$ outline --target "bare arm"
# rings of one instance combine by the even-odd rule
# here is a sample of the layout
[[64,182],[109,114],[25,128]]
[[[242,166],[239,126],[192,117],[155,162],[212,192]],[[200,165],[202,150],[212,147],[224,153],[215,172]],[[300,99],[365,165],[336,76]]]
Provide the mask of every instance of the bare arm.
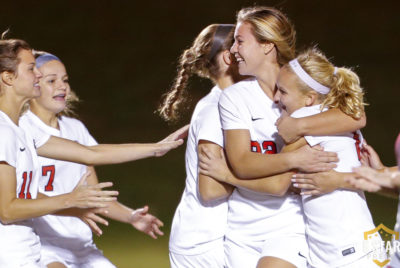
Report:
[[102,188],[111,186],[113,183],[104,183],[93,186],[85,186],[84,184],[87,177],[83,177],[79,184],[73,192],[53,197],[46,197],[35,199],[22,199],[16,198],[16,172],[15,168],[2,161],[0,164],[0,219],[4,224],[53,213],[59,210],[74,207],[80,207],[84,208],[91,207],[105,207],[104,202],[114,201],[117,198],[113,197],[119,193],[115,191],[100,191]]
[[338,109],[334,108],[321,113],[307,117],[297,118],[293,118],[287,115],[287,113],[283,113],[281,118],[276,123],[278,130],[280,136],[284,139],[286,143],[291,143],[303,136],[308,135],[329,135],[355,131],[366,126],[366,115],[357,120],[345,114]]
[[[293,172],[289,172],[277,175],[261,178],[249,179],[245,180],[237,178],[231,171],[228,166],[224,156],[223,151],[219,152],[213,152],[205,148],[203,153],[200,157],[200,172],[222,182],[241,187],[258,192],[267,193],[272,195],[281,196],[286,193],[291,183],[291,178],[294,174]],[[304,145],[305,141],[303,139],[284,149],[286,151],[294,150]]]
[[[230,185],[226,183],[217,180],[209,176],[203,174],[199,172],[198,177],[199,175],[199,183],[198,181],[199,192],[203,201],[207,202],[216,200],[228,197],[232,192],[234,188]],[[199,158],[202,154],[203,157],[207,156],[205,152],[206,150],[213,154],[218,155],[222,148],[218,145],[214,143],[204,140],[200,140],[197,149]],[[227,165],[226,161],[225,163],[221,163],[221,165]]]
[[[136,229],[150,236],[155,239],[157,238],[157,235],[163,235],[163,232],[159,228],[163,226],[163,223],[159,219],[152,215],[148,213],[149,208],[146,206],[142,208],[136,210],[128,207],[124,205],[117,201],[114,201],[109,204],[106,211],[101,210],[97,213],[114,220],[132,225]],[[87,180],[88,180],[88,184],[94,185],[98,184],[98,179],[97,175],[93,166],[89,166],[88,169],[90,171],[90,175]]]
[[255,153],[250,151],[250,134],[248,130],[242,129],[236,130],[224,130],[227,157],[234,173],[238,178],[245,179],[269,176],[283,173],[293,169],[300,169],[309,172],[313,172],[329,170],[335,166],[332,162],[338,161],[335,153],[320,151],[322,150],[314,150],[306,146],[291,152],[275,154],[263,154]]
[[183,143],[182,137],[186,135],[188,126],[186,126],[173,133],[163,140],[158,143],[140,144],[102,144],[94,146],[85,146],[75,142],[68,140],[52,136],[45,144],[37,149],[37,154],[44,157],[80,163],[88,165],[116,164],[136,160],[153,156],[161,156],[168,152],[168,151],[177,147]]

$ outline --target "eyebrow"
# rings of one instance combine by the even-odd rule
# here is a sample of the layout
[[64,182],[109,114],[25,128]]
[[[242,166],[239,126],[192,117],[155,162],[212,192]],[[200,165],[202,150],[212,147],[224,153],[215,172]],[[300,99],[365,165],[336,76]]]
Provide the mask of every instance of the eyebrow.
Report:
[[47,74],[49,75],[45,75],[44,78],[50,76],[56,76],[56,74]]

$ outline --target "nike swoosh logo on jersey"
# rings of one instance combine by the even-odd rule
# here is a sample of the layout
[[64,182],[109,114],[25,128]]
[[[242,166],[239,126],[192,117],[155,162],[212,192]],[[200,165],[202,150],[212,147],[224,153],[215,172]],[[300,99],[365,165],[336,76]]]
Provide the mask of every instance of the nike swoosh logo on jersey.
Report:
[[304,258],[306,257],[304,256],[299,252],[298,251],[298,255]]
[[25,151],[25,147],[23,147],[21,148],[20,149],[21,152]]
[[252,122],[253,121],[256,121],[264,118],[255,117],[251,117]]

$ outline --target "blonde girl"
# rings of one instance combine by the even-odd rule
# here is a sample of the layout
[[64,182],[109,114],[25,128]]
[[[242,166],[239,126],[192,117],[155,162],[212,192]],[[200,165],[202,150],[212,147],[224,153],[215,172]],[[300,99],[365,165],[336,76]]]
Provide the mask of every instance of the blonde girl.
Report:
[[64,209],[74,207],[86,208],[107,206],[102,202],[115,201],[116,191],[98,191],[112,183],[101,183],[97,185],[86,185],[86,175],[82,178],[77,187],[70,193],[52,197],[38,196],[39,168],[37,154],[47,157],[79,162],[90,165],[123,162],[155,155],[162,155],[170,149],[179,145],[183,140],[175,141],[182,133],[178,132],[167,138],[162,144],[134,145],[136,144],[83,146],[75,142],[53,137],[34,128],[30,128],[29,132],[24,131],[19,125],[19,119],[24,105],[32,99],[40,96],[39,80],[42,76],[35,66],[35,61],[30,46],[23,40],[12,39],[6,40],[2,39],[0,43],[0,124],[2,136],[0,147],[0,214],[0,234],[2,238],[0,244],[0,267],[44,267],[40,255],[40,242],[32,227],[32,218],[52,213]]
[[[373,251],[364,247],[364,232],[374,229],[374,224],[362,191],[338,189],[330,193],[319,196],[302,195],[303,210],[305,215],[307,242],[309,247],[308,263],[312,267],[372,267],[376,265],[367,255]],[[335,108],[356,119],[360,119],[364,112],[363,94],[358,76],[349,69],[335,67],[321,52],[314,48],[301,53],[298,57],[282,67],[277,82],[277,92],[274,98],[287,113],[293,117],[298,118],[318,114],[325,110]],[[351,172],[354,167],[360,166],[361,152],[360,147],[361,135],[359,131],[330,136],[314,136],[308,135],[289,145],[288,147],[296,148],[307,144],[311,146],[320,145],[327,151],[336,152],[339,158],[335,172]],[[340,219],[340,223],[336,222]]]
[[[30,120],[37,122],[35,126],[48,134],[79,142],[81,144],[89,146],[97,144],[82,122],[70,116],[73,112],[73,105],[79,100],[70,87],[68,75],[64,65],[58,57],[48,53],[35,51],[36,61],[36,66],[42,74],[39,83],[41,90],[41,96],[30,101],[29,109],[19,121]],[[92,239],[92,233],[89,227],[82,221],[75,217],[47,215],[34,220],[34,227],[41,240],[41,252],[43,263],[51,268],[62,267],[115,267],[103,255],[101,251],[97,249]],[[67,193],[76,187],[80,177],[89,169],[90,174],[87,178],[87,184],[92,185],[99,183],[93,166],[87,166],[75,163],[39,157],[40,172],[39,191],[42,195],[53,196]],[[148,207],[136,210],[127,207],[115,201],[108,205],[106,210],[99,211],[100,214],[121,222],[125,222],[155,238],[163,233],[158,229],[163,223],[153,216],[147,213]],[[77,215],[91,215],[89,219],[85,218],[86,222],[95,229],[97,234],[101,235],[101,230],[94,224],[96,219],[106,225],[107,222],[95,214],[93,210],[76,210]]]

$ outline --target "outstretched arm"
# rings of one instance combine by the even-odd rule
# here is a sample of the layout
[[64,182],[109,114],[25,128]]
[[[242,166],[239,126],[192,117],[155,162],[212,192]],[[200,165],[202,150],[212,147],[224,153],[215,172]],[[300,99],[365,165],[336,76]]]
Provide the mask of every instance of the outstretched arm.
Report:
[[[149,208],[147,206],[135,210],[124,205],[116,201],[109,203],[106,211],[102,210],[99,211],[98,214],[120,222],[130,224],[136,229],[146,234],[155,239],[159,236],[163,235],[163,232],[159,229],[164,225],[159,219],[152,215],[148,213]],[[98,183],[98,178],[94,168],[95,167],[89,166],[88,169],[91,175],[88,179],[88,184],[95,185]]]
[[165,154],[170,150],[180,146],[183,142],[182,138],[186,136],[189,125],[187,125],[173,133],[158,143],[140,144],[117,144],[113,145],[109,144],[102,144],[94,146],[85,146],[76,142],[52,136],[45,144],[37,149],[37,154],[44,157],[80,163],[88,165],[97,165],[123,163],[153,156],[161,156]]
[[337,108],[333,108],[321,113],[307,117],[297,118],[290,117],[287,113],[283,112],[281,118],[277,120],[276,125],[278,129],[279,135],[283,138],[286,143],[291,143],[303,136],[307,135],[320,136],[352,132],[365,127],[366,123],[366,115],[357,120],[345,114]]

